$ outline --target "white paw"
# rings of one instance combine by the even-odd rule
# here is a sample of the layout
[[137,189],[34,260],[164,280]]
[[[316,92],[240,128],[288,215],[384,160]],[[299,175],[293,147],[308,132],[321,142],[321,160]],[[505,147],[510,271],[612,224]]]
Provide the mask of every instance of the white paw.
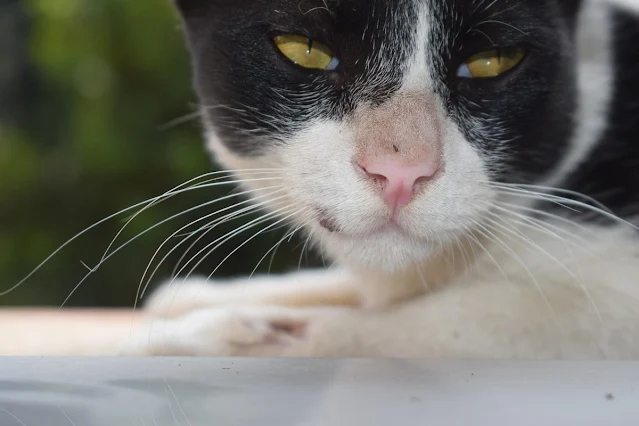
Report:
[[145,303],[145,310],[152,316],[166,318],[175,318],[206,307],[210,307],[222,305],[226,303],[226,299],[225,295],[229,293],[229,286],[202,279],[191,279],[183,281],[180,277],[171,282],[170,280],[153,291]]
[[211,309],[192,312],[180,318],[155,321],[133,335],[121,348],[121,355],[194,356],[312,356],[317,342],[312,341],[316,333],[311,332],[310,323],[301,310],[293,312],[289,310],[276,308],[248,308],[243,310],[233,309]]

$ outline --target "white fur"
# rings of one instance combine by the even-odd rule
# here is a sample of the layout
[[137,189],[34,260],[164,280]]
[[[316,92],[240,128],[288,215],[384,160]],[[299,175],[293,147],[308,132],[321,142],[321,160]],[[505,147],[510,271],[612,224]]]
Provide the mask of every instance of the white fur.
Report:
[[429,29],[432,25],[429,18],[428,8],[422,5],[414,36],[416,40],[412,43],[418,47],[413,54],[408,66],[408,72],[406,75],[403,86],[403,90],[407,92],[414,92],[432,88],[433,82],[432,76],[428,71],[430,67],[428,62],[432,62],[432,58],[427,49],[429,45]]
[[[499,197],[487,184],[489,167],[453,124],[440,112],[446,171],[396,218],[401,230],[379,229],[387,215],[382,199],[351,165],[356,147],[354,122],[315,122],[287,144],[258,159],[244,158],[226,150],[209,128],[209,145],[221,163],[232,168],[281,167],[288,200],[297,212],[294,222],[303,224],[324,250],[347,268],[254,279],[251,283],[241,280],[226,286],[210,285],[198,279],[158,290],[146,309],[157,318],[122,347],[125,354],[192,355],[422,357],[552,358],[639,358],[639,245],[629,225],[607,228],[545,220],[545,229],[533,230],[534,222],[488,208]],[[608,66],[589,62],[580,67],[581,125],[576,132],[570,153],[548,181],[553,182],[582,160],[605,125],[597,117],[607,109],[608,97],[598,93],[612,84]],[[432,91],[427,55],[420,49],[414,54],[400,95]],[[605,17],[593,15],[597,5],[584,14],[592,32],[603,33],[596,46],[606,49],[609,38]],[[342,231],[334,234],[317,225],[317,207],[329,212]],[[415,37],[426,46],[428,11],[423,10]],[[584,83],[593,71],[602,75],[597,91]],[[476,222],[484,224],[478,233],[469,231]]]
[[[461,278],[432,293],[418,296],[398,305],[387,304],[386,308],[276,306],[278,296],[290,291],[300,297],[321,285],[330,286],[338,282],[341,289],[367,294],[377,288],[354,277],[341,277],[336,273],[308,273],[274,282],[272,278],[256,279],[251,290],[246,285],[220,286],[188,284],[158,293],[150,311],[186,301],[187,312],[178,317],[154,322],[151,327],[140,331],[123,349],[126,354],[156,354],[274,356],[393,357],[584,358],[639,359],[639,287],[636,282],[639,272],[637,244],[621,228],[614,231],[592,229],[597,235],[597,243],[589,246],[589,253],[574,251],[571,255],[562,241],[539,234],[528,235],[565,266],[566,270],[538,252],[523,249],[517,253],[541,287],[537,288],[529,274],[503,250],[496,248],[491,254],[504,270],[506,278],[487,257],[479,258],[471,283]],[[405,295],[412,284],[414,294],[426,291],[418,279],[408,283],[385,281],[386,289],[397,287]],[[196,297],[179,300],[179,294],[186,295],[193,290]]]

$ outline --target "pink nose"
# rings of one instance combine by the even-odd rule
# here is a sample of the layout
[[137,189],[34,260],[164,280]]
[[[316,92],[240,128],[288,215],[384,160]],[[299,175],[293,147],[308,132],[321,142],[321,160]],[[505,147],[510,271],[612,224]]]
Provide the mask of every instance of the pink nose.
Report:
[[423,183],[432,180],[438,171],[438,166],[433,163],[404,164],[388,159],[382,159],[369,163],[357,163],[357,167],[369,178],[382,184],[382,195],[387,204],[394,210],[396,210],[408,204],[413,198],[417,189]]

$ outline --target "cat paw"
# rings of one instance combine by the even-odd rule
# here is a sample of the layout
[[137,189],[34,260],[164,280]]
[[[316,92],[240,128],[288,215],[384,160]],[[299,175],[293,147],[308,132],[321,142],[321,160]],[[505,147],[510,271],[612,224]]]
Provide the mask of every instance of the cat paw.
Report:
[[210,309],[193,312],[180,318],[155,321],[133,335],[123,346],[120,352],[122,355],[155,356],[311,356],[317,355],[319,342],[318,328],[314,326],[312,319],[304,315],[302,311],[293,312],[289,310],[276,308],[270,309],[257,308],[241,310],[235,309]]
[[153,291],[145,303],[144,308],[147,313],[152,317],[167,318],[174,318],[182,316],[188,313],[208,307],[220,306],[227,303],[228,286],[203,279],[191,279],[184,281],[179,278],[162,285]]

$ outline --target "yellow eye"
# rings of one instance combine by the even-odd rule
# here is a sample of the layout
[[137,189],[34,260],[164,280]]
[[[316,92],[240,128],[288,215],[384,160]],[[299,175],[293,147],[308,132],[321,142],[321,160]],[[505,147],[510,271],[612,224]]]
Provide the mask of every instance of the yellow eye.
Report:
[[514,47],[512,48],[501,48],[479,53],[472,56],[463,64],[460,67],[457,74],[459,77],[470,78],[488,78],[498,76],[510,70],[519,64],[523,59],[525,55],[525,50]]
[[284,56],[294,63],[305,68],[323,70],[334,70],[340,62],[334,55],[330,48],[322,43],[313,40],[301,35],[282,35],[274,38],[274,42],[276,46]]

